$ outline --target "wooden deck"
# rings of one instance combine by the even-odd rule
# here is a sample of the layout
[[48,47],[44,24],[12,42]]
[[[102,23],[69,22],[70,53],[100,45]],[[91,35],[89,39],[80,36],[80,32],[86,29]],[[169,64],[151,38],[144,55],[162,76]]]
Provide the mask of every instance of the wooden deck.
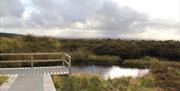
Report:
[[[31,75],[29,76],[36,75],[44,75],[48,74],[53,75],[65,75],[70,73],[71,59],[71,55],[70,57],[67,53],[61,52],[57,53],[0,53],[0,57],[7,56],[5,57],[18,56],[27,56],[29,57],[26,57],[30,59],[22,60],[0,60],[0,64],[6,64],[4,63],[8,64],[25,63],[30,63],[30,67],[26,67],[10,68],[0,68],[0,75]],[[56,66],[52,66],[48,67],[50,66],[35,67],[34,64],[35,63],[37,62],[39,63],[48,62],[61,62],[62,65]],[[54,55],[59,56],[57,60],[57,58],[54,59],[50,58],[52,59],[38,59],[34,57],[41,56],[47,56],[47,55],[49,56]]]
[[48,75],[48,74],[53,75],[66,75],[70,73],[69,69],[67,68],[69,67],[63,66],[52,66],[50,67],[32,67],[34,68],[29,67],[17,68],[1,68],[0,71],[0,76],[5,76],[16,75],[20,75],[33,76]]
[[0,91],[56,91],[56,89],[54,85],[50,74],[46,74],[48,75],[31,76],[25,75],[18,75],[12,76],[14,75],[9,76],[9,78],[7,82],[3,83],[0,87]]

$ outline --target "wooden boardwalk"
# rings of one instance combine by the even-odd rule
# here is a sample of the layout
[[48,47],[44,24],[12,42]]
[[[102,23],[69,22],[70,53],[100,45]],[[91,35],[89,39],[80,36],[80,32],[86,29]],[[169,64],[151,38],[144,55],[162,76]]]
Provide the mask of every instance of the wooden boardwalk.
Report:
[[[30,67],[26,67],[12,68],[0,68],[0,75],[16,75],[14,74],[23,75],[40,75],[49,74],[53,75],[57,74],[61,75],[68,74],[70,73],[71,59],[71,55],[70,57],[67,53],[61,52],[57,53],[0,53],[0,58],[5,56],[5,57],[9,58],[7,57],[18,56],[25,56],[30,59],[23,60],[25,59],[21,60],[0,60],[0,63],[1,65],[7,63],[5,64],[10,64],[14,63],[12,64],[21,63],[30,63]],[[63,65],[55,66],[54,66],[48,67],[49,66],[39,67],[34,67],[34,63],[38,63],[36,62],[40,63],[47,62],[59,62]],[[48,56],[46,55],[51,56],[58,56],[58,58],[50,59],[44,59],[44,57]],[[36,58],[39,56],[43,57],[43,60],[42,58]]]
[[[16,78],[12,78],[15,80],[11,81],[13,80],[8,81],[12,83],[8,85],[4,84],[0,87],[0,91],[1,91],[1,88],[4,91],[56,91],[53,83],[51,77],[51,75],[65,75],[70,74],[71,58],[72,57],[67,54],[62,52],[63,53],[0,53],[0,58],[4,56],[29,56],[26,58],[30,58],[31,59],[21,60],[0,60],[0,64],[7,64],[26,63],[30,63],[30,67],[26,67],[10,68],[0,68],[0,76],[7,76],[11,77],[16,76]],[[44,62],[61,62],[62,65],[56,66],[50,66],[36,67],[33,65],[37,62],[41,63]],[[46,56],[52,55],[61,56],[57,59],[36,59],[37,56]]]
[[21,75],[32,76],[47,75],[47,74],[54,75],[65,75],[69,74],[69,71],[68,67],[62,66],[53,66],[49,67],[36,67],[30,68],[32,67],[18,68],[1,68],[0,71],[0,76],[4,76],[17,75]]
[[30,76],[25,75],[19,76],[21,75],[16,75],[16,77],[14,76],[10,76],[10,78],[11,78],[13,79],[9,79],[10,84],[8,84],[4,83],[1,87],[0,85],[0,91],[56,91],[55,87],[51,78],[50,74],[46,74],[48,75]]

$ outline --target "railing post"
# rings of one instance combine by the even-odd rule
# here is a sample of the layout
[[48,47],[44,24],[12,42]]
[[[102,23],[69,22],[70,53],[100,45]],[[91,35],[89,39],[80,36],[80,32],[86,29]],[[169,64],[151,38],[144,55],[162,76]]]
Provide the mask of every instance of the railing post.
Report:
[[69,70],[69,74],[71,74],[71,56],[69,56],[68,59],[69,62],[68,66]]
[[64,53],[62,57],[63,57],[62,65],[65,66],[65,59],[66,61]]
[[33,53],[30,54],[31,60],[30,58],[31,63],[31,67],[35,66],[34,65],[33,62],[34,58],[33,57]]
[[[65,58],[65,60],[67,62],[67,65],[69,70],[69,74],[71,74],[71,56],[65,53],[63,53],[66,58]],[[67,58],[67,59],[66,59]]]

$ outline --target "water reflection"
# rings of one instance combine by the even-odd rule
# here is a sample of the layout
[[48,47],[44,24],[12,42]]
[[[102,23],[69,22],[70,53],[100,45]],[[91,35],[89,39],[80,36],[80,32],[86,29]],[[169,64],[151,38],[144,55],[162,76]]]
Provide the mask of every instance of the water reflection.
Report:
[[125,76],[125,77],[129,76],[134,77],[142,76],[149,73],[149,70],[148,69],[144,69],[128,68],[124,68],[117,66],[110,67],[100,66],[73,66],[71,69],[72,73],[80,73],[93,74],[102,76],[104,79],[110,79],[108,78],[112,79],[117,77],[121,77]]

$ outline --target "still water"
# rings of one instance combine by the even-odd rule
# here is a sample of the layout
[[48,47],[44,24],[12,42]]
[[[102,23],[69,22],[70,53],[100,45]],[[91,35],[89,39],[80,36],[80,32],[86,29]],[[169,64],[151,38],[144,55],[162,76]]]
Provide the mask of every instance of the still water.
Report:
[[93,65],[89,66],[75,66],[71,67],[71,72],[74,73],[81,73],[92,74],[101,76],[105,79],[111,79],[119,77],[123,77],[123,76],[127,77],[131,76],[129,77],[137,77],[145,75],[149,73],[149,70],[148,69],[144,69],[130,68],[124,68],[117,66],[108,67],[104,66],[96,66]]

